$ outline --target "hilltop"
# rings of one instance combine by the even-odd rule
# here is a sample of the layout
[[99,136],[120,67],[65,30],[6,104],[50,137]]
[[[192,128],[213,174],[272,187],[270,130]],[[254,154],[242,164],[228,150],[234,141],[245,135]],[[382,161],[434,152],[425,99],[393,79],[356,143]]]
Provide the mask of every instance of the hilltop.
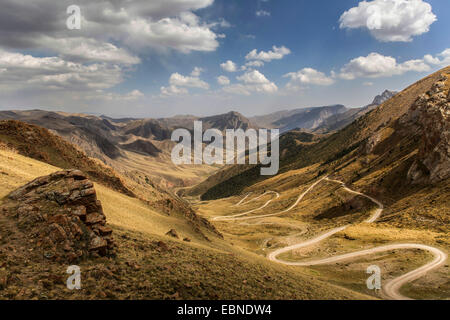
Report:
[[85,172],[92,179],[127,195],[134,196],[133,192],[125,185],[121,178],[117,176],[115,172],[98,161],[90,158],[71,144],[43,128],[18,121],[11,120],[9,121],[0,121],[0,142],[8,149],[14,150],[23,155],[61,168],[68,169],[76,168]]

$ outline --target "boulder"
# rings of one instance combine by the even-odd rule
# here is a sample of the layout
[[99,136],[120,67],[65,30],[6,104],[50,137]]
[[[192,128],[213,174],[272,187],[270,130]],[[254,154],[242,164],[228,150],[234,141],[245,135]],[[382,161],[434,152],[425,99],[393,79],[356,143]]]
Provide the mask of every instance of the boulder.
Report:
[[101,203],[97,199],[93,183],[87,179],[86,175],[78,170],[66,170],[64,171],[56,172],[48,176],[38,178],[10,193],[2,205],[1,211],[17,220],[18,227],[33,239],[32,243],[36,244],[46,258],[61,262],[70,262],[93,256],[104,256],[113,254],[114,244],[112,237],[112,229],[105,226],[106,220]]
[[165,234],[168,236],[170,236],[175,238],[179,238],[179,237],[175,229],[172,229]]

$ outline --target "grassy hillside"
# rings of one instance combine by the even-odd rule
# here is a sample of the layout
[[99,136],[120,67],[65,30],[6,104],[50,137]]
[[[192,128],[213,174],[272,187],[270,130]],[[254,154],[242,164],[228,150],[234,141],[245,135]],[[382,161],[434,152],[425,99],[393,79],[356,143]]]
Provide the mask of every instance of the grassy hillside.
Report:
[[0,121],[0,142],[9,148],[16,150],[21,154],[50,164],[60,168],[69,169],[75,168],[84,171],[92,179],[100,182],[112,188],[128,195],[133,196],[131,190],[125,186],[121,179],[109,168],[97,161],[88,157],[82,152],[66,141],[43,128],[17,121],[12,120],[8,121]]
[[[99,258],[82,262],[80,266],[82,271],[82,290],[68,291],[65,285],[67,266],[48,261],[32,252],[33,244],[27,240],[27,236],[11,226],[10,222],[0,212],[0,257],[5,268],[0,269],[0,279],[8,279],[0,284],[0,298],[5,299],[217,299],[361,299],[368,297],[343,288],[316,280],[305,270],[281,266],[273,264],[258,256],[241,250],[218,238],[211,236],[212,242],[208,242],[196,233],[189,223],[175,216],[170,216],[154,211],[143,202],[97,184],[96,186],[98,197],[102,203],[108,224],[112,226],[117,245],[117,258]],[[58,171],[58,168],[7,150],[0,150],[0,196],[3,197],[15,188],[36,177]],[[170,228],[175,228],[181,239],[174,239],[165,235]],[[192,242],[181,241],[188,236]],[[4,242],[11,237],[12,241]]]

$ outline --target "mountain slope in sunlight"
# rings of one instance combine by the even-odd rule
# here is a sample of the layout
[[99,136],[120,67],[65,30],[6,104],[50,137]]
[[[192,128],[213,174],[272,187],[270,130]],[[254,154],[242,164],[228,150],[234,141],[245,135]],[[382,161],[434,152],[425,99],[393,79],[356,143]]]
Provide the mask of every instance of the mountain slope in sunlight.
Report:
[[[259,257],[239,250],[210,232],[211,241],[206,241],[186,220],[174,215],[169,215],[155,211],[144,202],[120,193],[99,184],[94,185],[108,223],[112,228],[116,248],[114,257],[94,257],[79,262],[83,277],[81,290],[66,290],[67,265],[62,265],[38,254],[36,245],[29,236],[13,226],[13,222],[0,211],[0,259],[6,268],[0,270],[0,278],[8,280],[0,282],[0,298],[15,299],[286,299],[363,299],[368,297],[343,288],[316,280],[311,275],[282,266],[274,265]],[[0,149],[0,196],[4,197],[11,191],[37,177],[55,172],[58,168],[6,149]],[[179,239],[166,235],[170,229],[175,229]]]

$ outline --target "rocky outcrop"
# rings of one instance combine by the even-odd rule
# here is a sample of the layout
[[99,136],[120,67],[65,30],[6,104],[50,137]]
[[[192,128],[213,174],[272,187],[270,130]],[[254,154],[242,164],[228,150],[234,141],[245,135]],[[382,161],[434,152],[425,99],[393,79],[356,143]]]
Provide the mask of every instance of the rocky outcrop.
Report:
[[111,229],[106,226],[106,219],[100,202],[97,198],[93,184],[80,170],[67,170],[54,173],[48,176],[38,178],[23,186],[9,194],[7,199],[2,206],[2,211],[16,222],[18,228],[31,239],[30,242],[34,243],[42,253],[45,258],[61,262],[72,262],[80,259],[98,255],[105,256],[113,254],[114,248]]
[[166,234],[168,236],[175,238],[179,238],[178,234],[175,229],[173,229],[169,230]]
[[417,157],[415,161],[409,170],[408,174],[408,178],[413,184],[422,183],[435,183],[450,177],[450,94],[446,85],[449,80],[447,76],[443,76],[433,86],[430,91],[420,96],[413,105],[407,114],[401,119],[401,123],[409,125],[414,129],[419,131],[422,137]]

